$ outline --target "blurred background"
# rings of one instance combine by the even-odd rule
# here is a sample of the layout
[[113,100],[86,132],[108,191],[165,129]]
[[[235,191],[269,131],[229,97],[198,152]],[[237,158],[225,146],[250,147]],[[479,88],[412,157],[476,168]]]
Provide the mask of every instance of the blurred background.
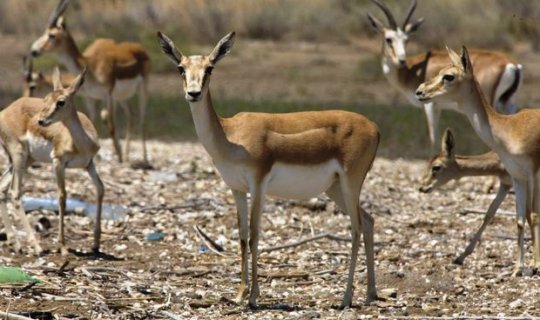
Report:
[[[190,113],[181,91],[180,79],[174,67],[158,49],[155,33],[158,29],[169,35],[184,54],[208,54],[222,36],[233,30],[239,33],[231,55],[221,61],[213,74],[211,88],[218,113],[223,116],[230,116],[240,111],[282,112],[339,108],[362,113],[380,125],[382,136],[381,155],[388,157],[407,157],[422,158],[431,155],[423,111],[408,105],[404,97],[390,86],[380,70],[382,37],[371,29],[367,22],[366,13],[371,13],[386,23],[385,15],[369,0],[95,0],[89,1],[73,0],[65,15],[67,24],[81,51],[97,37],[108,37],[120,41],[137,41],[142,43],[151,56],[153,69],[150,79],[150,97],[148,109],[147,130],[150,138],[168,140],[173,139],[196,140]],[[534,83],[540,79],[540,30],[538,22],[540,17],[540,2],[527,0],[442,0],[434,1],[420,0],[414,17],[425,17],[426,21],[409,41],[408,55],[448,46],[456,48],[464,44],[470,47],[501,50],[524,66],[524,82],[517,99],[520,105],[540,106],[540,95]],[[1,0],[0,5],[0,101],[3,107],[21,95],[22,56],[28,52],[31,43],[44,31],[49,15],[57,4],[57,0]],[[458,139],[458,152],[470,155],[487,150],[472,131],[465,117],[450,111],[443,111],[442,127],[452,127]],[[410,1],[386,0],[399,23],[403,20]],[[54,55],[46,55],[35,60],[35,68],[48,73],[57,63]]]

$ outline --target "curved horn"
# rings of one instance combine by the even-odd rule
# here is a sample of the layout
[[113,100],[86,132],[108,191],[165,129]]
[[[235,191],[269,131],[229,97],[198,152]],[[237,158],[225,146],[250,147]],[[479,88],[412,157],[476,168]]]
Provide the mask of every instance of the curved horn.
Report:
[[65,11],[70,2],[70,0],[60,0],[59,4],[57,6],[51,15],[48,22],[51,27],[55,25],[58,19]]
[[372,0],[385,14],[388,20],[389,24],[392,29],[397,29],[397,25],[396,21],[394,17],[386,5],[385,5],[377,0]]
[[406,17],[403,24],[402,29],[404,30],[409,21],[413,14],[416,8],[417,2],[416,0],[412,0],[411,4]]

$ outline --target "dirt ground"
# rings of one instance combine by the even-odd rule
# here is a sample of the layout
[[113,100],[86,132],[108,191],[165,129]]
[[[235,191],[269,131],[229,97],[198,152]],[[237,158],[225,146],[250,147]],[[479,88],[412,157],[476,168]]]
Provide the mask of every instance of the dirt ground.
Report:
[[[9,285],[0,285],[0,311],[21,312],[43,311],[42,317],[53,315],[60,319],[132,319],[157,318],[200,319],[350,319],[406,316],[411,317],[467,317],[484,315],[489,317],[520,316],[525,318],[540,317],[540,275],[512,276],[516,246],[516,228],[512,216],[499,214],[485,232],[482,243],[461,267],[451,262],[465,247],[471,235],[481,223],[482,214],[459,214],[469,209],[484,210],[495,195],[483,191],[485,179],[467,179],[431,194],[422,194],[417,191],[425,163],[418,161],[377,159],[366,181],[361,198],[362,206],[375,217],[376,276],[379,294],[388,298],[368,305],[364,304],[366,286],[365,259],[362,247],[355,275],[354,307],[344,311],[338,309],[346,283],[350,252],[349,218],[337,210],[325,196],[307,203],[268,199],[263,219],[260,248],[268,248],[328,233],[340,238],[324,238],[291,248],[261,253],[259,263],[261,292],[258,311],[231,303],[239,282],[239,251],[235,209],[232,196],[216,172],[203,148],[199,144],[151,142],[149,150],[156,170],[133,170],[126,164],[114,163],[110,141],[104,141],[97,165],[106,186],[105,203],[126,205],[128,217],[123,221],[103,222],[102,256],[98,258],[87,255],[92,242],[92,221],[76,214],[67,216],[67,242],[72,251],[66,258],[56,253],[58,220],[54,213],[45,211],[31,212],[33,221],[45,216],[52,224],[52,228],[40,233],[42,245],[51,252],[38,258],[28,253],[16,254],[4,242],[0,242],[0,265],[18,266],[45,281],[29,289],[21,290]],[[26,196],[55,197],[56,186],[49,167],[30,168],[25,186]],[[68,193],[92,204],[94,197],[93,188],[85,173],[74,170],[68,173]],[[225,249],[221,255],[214,253],[194,230],[195,225]],[[513,194],[503,203],[502,210],[513,211]],[[164,232],[163,240],[148,241],[147,236],[154,232]],[[532,260],[530,235],[527,230],[527,262]]]

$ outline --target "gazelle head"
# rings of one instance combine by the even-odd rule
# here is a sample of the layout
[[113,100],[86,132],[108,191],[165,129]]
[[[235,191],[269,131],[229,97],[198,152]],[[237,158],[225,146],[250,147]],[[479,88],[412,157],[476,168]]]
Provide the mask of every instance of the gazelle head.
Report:
[[441,152],[430,160],[426,169],[424,177],[422,180],[422,184],[418,191],[425,193],[428,193],[454,179],[459,178],[459,170],[454,153],[455,147],[454,137],[450,129],[446,129],[442,139]]
[[75,95],[84,83],[84,78],[86,73],[86,69],[83,70],[81,74],[76,77],[70,85],[66,88],[62,87],[60,72],[58,67],[56,67],[53,73],[53,81],[54,91],[45,96],[44,101],[45,107],[38,116],[38,124],[41,126],[46,127],[56,122],[62,122],[68,119],[72,116],[72,114],[77,112],[73,100],[74,95]]
[[385,4],[377,0],[371,0],[384,12],[389,24],[389,28],[385,27],[377,18],[368,13],[367,16],[372,27],[379,32],[383,34],[384,38],[383,47],[383,55],[392,63],[397,66],[406,66],[406,50],[405,50],[409,35],[417,30],[424,20],[424,18],[420,18],[413,22],[409,22],[416,8],[416,0],[413,0],[401,28],[399,27],[393,15]]
[[38,82],[40,82],[40,78],[43,77],[41,73],[35,72],[33,70],[33,59],[23,55],[23,68],[22,72],[23,76],[22,97],[32,97],[34,94],[38,86]]
[[34,41],[31,47],[31,54],[33,57],[37,57],[46,52],[60,51],[66,43],[66,39],[69,35],[68,31],[67,31],[63,15],[68,6],[70,0],[60,0],[58,5],[51,15],[46,30],[38,39]]
[[231,32],[221,39],[211,53],[206,56],[197,55],[191,56],[184,56],[175,46],[172,40],[162,33],[158,32],[158,39],[162,50],[177,67],[181,77],[186,101],[193,102],[199,101],[207,94],[212,71],[217,62],[229,53],[234,43],[235,32]]
[[439,74],[433,78],[421,84],[416,91],[416,96],[418,100],[423,101],[435,100],[447,102],[458,102],[462,97],[467,97],[469,92],[471,92],[471,86],[474,82],[473,69],[467,49],[464,45],[460,56],[454,51],[448,48],[447,49],[452,64],[440,70]]

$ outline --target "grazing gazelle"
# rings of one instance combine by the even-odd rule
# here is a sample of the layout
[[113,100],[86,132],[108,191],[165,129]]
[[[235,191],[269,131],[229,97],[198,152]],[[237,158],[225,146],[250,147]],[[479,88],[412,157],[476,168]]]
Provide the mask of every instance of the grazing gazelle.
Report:
[[[434,147],[439,138],[439,122],[442,109],[450,109],[457,110],[454,104],[443,103],[445,104],[421,103],[415,98],[414,92],[421,83],[437,75],[439,70],[451,63],[445,51],[431,51],[410,57],[406,55],[406,46],[409,36],[418,29],[424,20],[420,18],[411,23],[411,19],[416,7],[416,0],[413,0],[407,14],[403,24],[399,27],[393,15],[385,4],[377,0],[371,0],[384,12],[389,24],[389,28],[385,27],[381,22],[369,13],[368,17],[370,24],[383,35],[382,54],[382,68],[384,74],[392,86],[404,95],[413,106],[423,107],[425,112],[431,145]],[[499,113],[511,114],[516,112],[515,95],[520,85],[522,76],[522,66],[514,62],[502,53],[493,51],[471,50],[471,60],[475,69],[475,74],[489,101]]]
[[117,43],[110,39],[103,38],[97,39],[81,54],[65,23],[63,15],[69,4],[70,0],[60,0],[48,23],[47,27],[43,35],[34,42],[31,47],[32,56],[36,57],[47,52],[54,52],[71,74],[79,74],[83,68],[88,68],[88,76],[82,94],[89,98],[106,101],[107,110],[106,115],[108,129],[113,141],[115,151],[120,162],[124,159],[129,161],[129,151],[130,143],[129,130],[126,139],[126,145],[123,157],[115,128],[115,105],[117,101],[129,113],[130,109],[126,101],[139,91],[139,129],[141,133],[143,158],[141,163],[148,166],[144,126],[147,98],[148,77],[150,70],[150,62],[149,57],[142,45],[138,43],[127,42]]
[[[433,100],[457,103],[459,110],[465,114],[476,132],[480,137],[500,158],[505,168],[511,176],[516,195],[516,205],[518,236],[518,250],[516,270],[515,275],[524,269],[524,225],[527,214],[531,215],[531,222],[534,228],[533,239],[540,240],[540,220],[539,216],[540,208],[540,110],[524,109],[513,115],[503,115],[496,112],[490,104],[475,76],[471,59],[465,47],[463,47],[461,56],[448,48],[448,53],[452,63],[440,71],[438,75],[419,86],[416,92],[418,99],[424,102]],[[533,252],[535,268],[540,268],[540,241],[534,241]]]
[[[41,72],[34,71],[33,64],[33,59],[25,56],[23,58],[23,76],[22,97],[43,97],[47,94],[53,91],[53,83],[52,74],[48,75],[44,74]],[[64,86],[68,86],[75,78],[72,74],[61,74],[61,81]],[[92,109],[87,110],[88,114],[91,120],[94,112],[93,105],[89,104]]]
[[[243,112],[231,118],[220,118],[213,108],[209,86],[211,73],[217,62],[229,53],[234,41],[234,33],[228,33],[208,56],[184,56],[169,38],[158,31],[159,43],[163,51],[175,64],[181,77],[186,99],[189,103],[197,134],[202,144],[213,160],[225,183],[231,188],[237,208],[241,254],[241,282],[236,298],[238,304],[249,294],[249,306],[255,307],[259,292],[257,259],[261,217],[266,194],[284,198],[306,199],[325,191],[350,217],[352,226],[352,249],[347,286],[341,307],[352,305],[353,280],[361,233],[363,234],[366,254],[367,278],[367,302],[377,299],[375,282],[373,236],[373,217],[360,207],[359,198],[364,180],[374,160],[379,142],[379,132],[376,125],[361,115],[343,111],[304,112],[279,114]],[[251,252],[252,279],[250,290],[248,283],[248,245]],[[251,195],[251,207],[248,214],[247,193]]]
[[44,98],[20,98],[0,112],[0,141],[9,156],[10,165],[0,180],[1,194],[0,209],[7,231],[8,237],[14,239],[17,250],[21,247],[14,233],[7,210],[7,194],[10,187],[15,208],[25,228],[29,240],[33,245],[37,254],[42,252],[41,247],[27,218],[21,202],[23,177],[26,168],[34,162],[43,163],[52,163],[57,181],[59,197],[59,243],[62,254],[67,254],[64,238],[64,216],[66,204],[65,175],[65,168],[84,168],[90,176],[96,188],[97,194],[97,210],[94,231],[94,241],[93,248],[94,252],[99,252],[101,229],[100,225],[102,202],[104,194],[104,187],[96,170],[93,159],[99,148],[97,132],[91,122],[83,113],[77,112],[74,103],[74,96],[83,84],[85,76],[85,69],[66,89],[62,86],[59,69],[57,67],[53,75],[54,90]]
[[482,224],[473,237],[464,252],[459,255],[453,262],[456,264],[463,264],[465,258],[473,252],[485,229],[491,222],[501,204],[509,192],[512,185],[511,177],[505,169],[496,153],[492,151],[480,155],[468,156],[455,155],[455,142],[451,131],[448,128],[443,135],[441,147],[441,152],[429,161],[419,192],[429,193],[452,180],[458,180],[463,177],[470,176],[497,176],[499,179],[499,188],[495,197],[489,207],[486,213]]

